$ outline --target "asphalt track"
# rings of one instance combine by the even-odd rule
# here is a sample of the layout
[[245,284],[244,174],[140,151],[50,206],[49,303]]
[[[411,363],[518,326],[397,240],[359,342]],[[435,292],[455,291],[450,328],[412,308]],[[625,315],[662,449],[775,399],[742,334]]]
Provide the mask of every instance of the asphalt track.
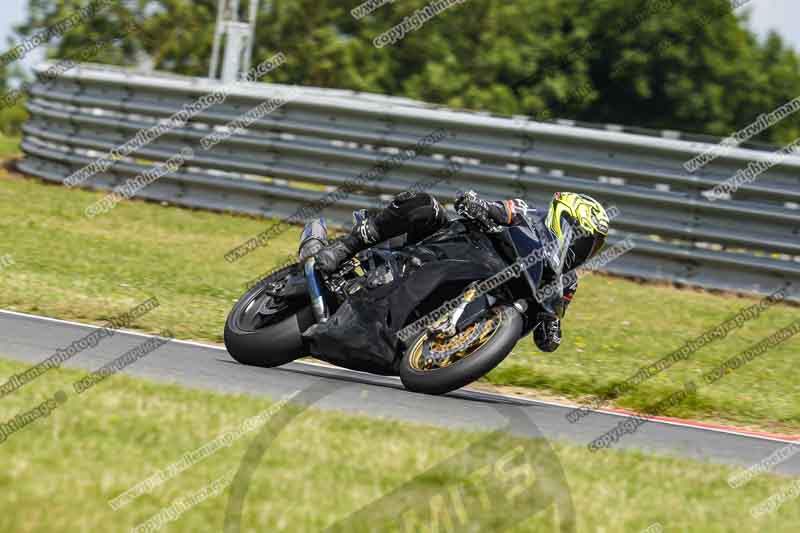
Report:
[[[584,445],[615,427],[628,415],[620,413],[595,412],[576,423],[569,423],[564,416],[572,407],[554,403],[516,398],[463,389],[438,398],[404,391],[399,380],[308,363],[294,363],[275,369],[248,367],[234,362],[222,347],[183,341],[171,341],[125,369],[126,373],[146,379],[229,393],[246,393],[279,399],[325,380],[342,387],[315,404],[319,408],[332,409],[387,419],[408,421],[454,428],[489,430],[503,427],[507,421],[492,407],[503,402],[521,406],[545,438],[563,440]],[[638,448],[661,454],[677,455],[712,462],[750,466],[793,441],[771,436],[748,435],[728,430],[699,427],[676,422],[654,420],[642,425],[635,433],[626,435],[614,448]],[[31,364],[37,363],[92,331],[96,327],[0,310],[0,355]],[[67,362],[65,366],[94,370],[142,342],[146,336],[135,332],[120,331],[97,346],[83,351]],[[800,476],[800,453],[775,468],[775,472]],[[511,426],[509,431],[523,435],[527,432]]]

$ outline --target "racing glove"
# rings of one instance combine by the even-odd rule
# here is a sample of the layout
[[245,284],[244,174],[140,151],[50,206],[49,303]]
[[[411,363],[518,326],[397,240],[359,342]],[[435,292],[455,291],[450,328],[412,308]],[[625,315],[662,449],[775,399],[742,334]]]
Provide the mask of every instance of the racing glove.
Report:
[[475,191],[471,190],[466,192],[459,193],[454,205],[455,209],[460,215],[475,221],[479,223],[485,231],[492,233],[501,231],[503,226],[510,226],[518,222],[517,215],[528,210],[527,204],[520,199],[507,200],[503,202],[489,202],[479,197]]

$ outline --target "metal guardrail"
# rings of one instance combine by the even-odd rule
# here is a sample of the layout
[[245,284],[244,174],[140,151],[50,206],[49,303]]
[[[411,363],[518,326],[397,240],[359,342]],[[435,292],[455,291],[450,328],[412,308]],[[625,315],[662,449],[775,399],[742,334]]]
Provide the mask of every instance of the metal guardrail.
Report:
[[[710,201],[704,192],[754,161],[767,159],[769,152],[735,148],[692,175],[682,165],[711,144],[559,124],[530,122],[471,112],[455,111],[407,99],[335,90],[300,88],[298,97],[207,152],[198,151],[190,166],[164,176],[137,194],[141,197],[182,205],[284,218],[373,167],[387,156],[409,148],[433,130],[442,129],[448,134],[425,154],[418,154],[326,208],[323,213],[335,223],[346,224],[353,209],[372,206],[400,191],[423,182],[455,160],[462,168],[450,183],[441,182],[428,191],[442,199],[452,199],[458,190],[472,188],[491,197],[523,197],[535,205],[544,205],[556,190],[582,191],[619,208],[621,215],[612,222],[613,239],[632,234],[637,246],[605,269],[615,274],[727,290],[766,294],[785,284],[792,300],[800,300],[800,157],[790,156],[724,200]],[[24,128],[22,172],[59,182],[101,156],[220,85],[206,80],[168,75],[144,75],[113,67],[82,65],[54,80],[32,86],[28,107],[31,117]],[[87,181],[87,186],[109,189],[169,158],[185,147],[198,148],[198,140],[288,87],[282,85],[242,83],[231,90],[227,99],[193,118],[186,126],[169,132]],[[49,65],[43,63],[36,71],[41,75]]]

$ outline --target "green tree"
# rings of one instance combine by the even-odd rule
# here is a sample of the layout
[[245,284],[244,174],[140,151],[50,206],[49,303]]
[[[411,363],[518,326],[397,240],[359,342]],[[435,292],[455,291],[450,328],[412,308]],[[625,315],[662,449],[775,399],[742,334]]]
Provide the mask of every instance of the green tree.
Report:
[[[731,11],[729,0],[608,0],[600,2],[553,0],[502,2],[473,0],[449,9],[397,43],[377,50],[371,40],[426,5],[426,0],[408,1],[384,6],[357,22],[340,3],[328,0],[276,0],[269,11],[262,11],[259,26],[257,57],[264,58],[278,49],[285,51],[290,63],[274,74],[283,82],[380,92],[454,106],[544,118],[559,117],[726,135],[800,95],[800,68],[797,55],[774,34],[761,44],[746,27],[744,18]],[[783,143],[800,135],[800,113],[767,130],[759,139]]]
[[[92,17],[87,18],[67,32],[57,35],[52,35],[44,45],[47,57],[51,59],[64,59],[81,60],[87,56],[87,52],[91,51],[91,62],[120,65],[134,65],[139,58],[140,53],[148,52],[148,46],[154,39],[153,34],[148,32],[140,9],[129,8],[125,2],[117,2],[105,7],[99,8]],[[46,31],[94,2],[87,0],[28,0],[28,18],[24,23],[14,28],[20,40],[31,37],[40,32]]]
[[[28,117],[24,101],[20,101],[12,105],[0,108],[0,134],[7,136],[20,136],[22,127]],[[5,94],[12,89],[14,80],[19,81],[24,79],[25,75],[20,66],[14,63],[8,63],[0,67],[0,94]]]
[[[707,0],[700,2],[680,0],[649,0],[641,2],[599,2],[588,18],[592,31],[590,42],[594,43],[589,58],[592,80],[602,97],[575,113],[578,119],[697,131],[724,136],[780,105],[800,95],[800,72],[796,54],[784,45],[778,36],[772,35],[763,46],[745,26],[744,19],[732,14],[728,0]],[[767,131],[762,138],[784,142],[800,121],[797,116]]]

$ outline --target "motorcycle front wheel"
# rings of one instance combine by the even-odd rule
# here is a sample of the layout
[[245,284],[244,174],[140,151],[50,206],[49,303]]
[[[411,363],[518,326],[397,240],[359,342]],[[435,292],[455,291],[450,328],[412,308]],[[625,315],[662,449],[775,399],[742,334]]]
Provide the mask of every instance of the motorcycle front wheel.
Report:
[[406,389],[416,392],[438,395],[453,391],[477,380],[493,369],[505,359],[519,340],[523,325],[523,318],[514,306],[502,305],[491,308],[487,315],[477,320],[452,337],[445,337],[425,332],[410,342],[400,362],[399,373],[402,382]]

